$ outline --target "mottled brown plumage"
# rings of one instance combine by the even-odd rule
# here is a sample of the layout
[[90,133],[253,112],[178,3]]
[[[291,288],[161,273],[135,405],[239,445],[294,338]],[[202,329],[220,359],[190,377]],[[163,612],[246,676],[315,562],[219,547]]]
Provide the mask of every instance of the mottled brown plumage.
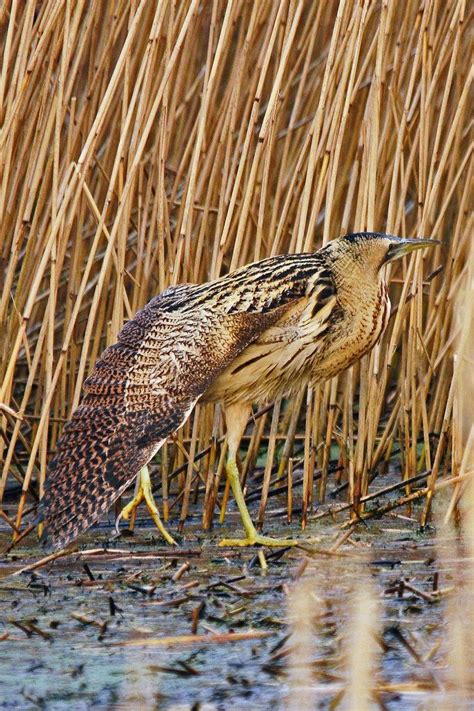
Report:
[[291,392],[305,383],[322,381],[345,369],[373,347],[387,324],[390,307],[382,264],[414,248],[427,245],[425,240],[406,240],[375,233],[362,233],[335,240],[316,253],[278,256],[254,263],[207,284],[173,286],[152,300],[122,329],[117,343],[107,348],[84,384],[84,397],[58,443],[58,451],[49,468],[42,509],[47,535],[54,547],[62,547],[97,520],[132,482],[170,434],[185,422],[197,401],[224,403],[229,445],[229,475],[247,533],[246,543],[261,542],[270,543],[271,539],[257,540],[235,477],[235,456],[253,401],[268,401]]

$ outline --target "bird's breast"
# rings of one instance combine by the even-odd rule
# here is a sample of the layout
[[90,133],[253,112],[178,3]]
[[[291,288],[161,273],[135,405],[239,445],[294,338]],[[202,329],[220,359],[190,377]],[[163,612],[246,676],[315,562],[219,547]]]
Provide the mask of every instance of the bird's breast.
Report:
[[263,402],[288,394],[310,379],[311,367],[323,342],[321,336],[326,327],[326,322],[331,310],[330,303],[320,312],[318,318],[311,318],[312,308],[311,300],[306,300],[290,313],[286,314],[282,320],[261,334],[257,340],[245,348],[213,383],[203,397],[203,401],[223,401],[227,404],[238,402]]
[[364,291],[364,298],[354,298],[353,307],[340,309],[338,318],[333,323],[328,331],[325,347],[319,360],[314,363],[311,381],[316,382],[333,377],[356,362],[373,348],[381,336],[388,324],[390,313],[390,302],[387,285],[384,281],[380,281],[376,289]]

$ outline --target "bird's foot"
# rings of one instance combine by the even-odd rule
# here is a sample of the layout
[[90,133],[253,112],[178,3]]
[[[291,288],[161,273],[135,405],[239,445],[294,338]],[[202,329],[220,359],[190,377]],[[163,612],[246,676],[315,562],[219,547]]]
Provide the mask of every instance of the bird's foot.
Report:
[[143,469],[139,477],[141,477],[139,489],[134,498],[122,510],[116,520],[116,529],[119,533],[119,523],[121,519],[128,520],[133,511],[137,508],[140,503],[145,500],[149,512],[156,526],[167,543],[171,545],[177,545],[177,543],[165,528],[162,522],[152,493],[151,484],[148,472],[145,475]]
[[258,545],[272,547],[285,547],[298,545],[298,541],[293,539],[281,539],[262,535],[255,532],[244,538],[224,539],[219,542],[219,547],[232,547],[237,546],[241,547]]
[[171,545],[177,545],[177,543],[169,533],[164,526],[159,515],[159,513],[153,500],[151,502],[147,501],[140,488],[140,490],[136,497],[124,507],[117,518],[116,523],[116,529],[118,533],[120,519],[128,520],[131,514],[144,499],[146,500],[147,507],[152,518],[156,526],[167,543]]

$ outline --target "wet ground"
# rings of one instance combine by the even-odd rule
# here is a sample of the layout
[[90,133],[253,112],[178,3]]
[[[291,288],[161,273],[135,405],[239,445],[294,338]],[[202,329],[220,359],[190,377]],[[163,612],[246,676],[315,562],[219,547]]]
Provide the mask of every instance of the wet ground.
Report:
[[[294,649],[288,604],[292,590],[302,585],[314,599],[313,647],[307,682],[316,708],[337,708],[346,680],[343,646],[350,615],[352,592],[362,578],[370,581],[383,612],[378,640],[379,669],[375,683],[377,693],[374,708],[399,709],[426,709],[446,693],[446,609],[462,556],[452,543],[435,542],[432,533],[419,534],[416,522],[391,516],[367,524],[331,553],[339,528],[331,522],[314,522],[302,535],[296,526],[273,525],[280,535],[300,535],[302,548],[265,552],[265,561],[251,550],[217,548],[217,541],[224,535],[235,535],[237,520],[230,515],[226,526],[206,535],[189,525],[178,549],[163,548],[151,528],[139,528],[133,538],[107,539],[111,532],[103,528],[80,539],[80,551],[35,568],[19,572],[45,555],[37,547],[19,548],[3,558],[0,568],[0,708],[17,709],[247,709],[290,708],[294,691],[289,689],[288,664],[297,664],[300,651]],[[0,542],[4,549],[8,541],[5,534]]]

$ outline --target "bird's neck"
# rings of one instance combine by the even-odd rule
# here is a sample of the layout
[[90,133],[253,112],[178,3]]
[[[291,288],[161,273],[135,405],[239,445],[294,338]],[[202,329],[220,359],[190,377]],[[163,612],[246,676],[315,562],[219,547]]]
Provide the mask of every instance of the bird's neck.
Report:
[[337,289],[338,301],[347,313],[357,313],[363,303],[368,303],[377,301],[379,295],[386,285],[384,270],[373,269],[369,266],[352,262],[348,268],[340,271],[335,275]]

